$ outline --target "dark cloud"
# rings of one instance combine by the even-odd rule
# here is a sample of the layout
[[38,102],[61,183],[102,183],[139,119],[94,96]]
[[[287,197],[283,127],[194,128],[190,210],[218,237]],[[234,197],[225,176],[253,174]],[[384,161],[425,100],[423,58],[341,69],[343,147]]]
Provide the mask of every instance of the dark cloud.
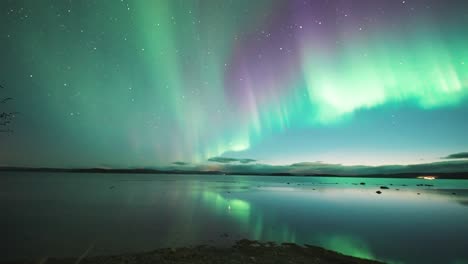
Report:
[[213,157],[209,159],[208,160],[208,161],[222,163],[226,163],[239,162],[243,164],[251,163],[257,161],[253,159],[239,159],[235,158],[219,157]]
[[458,161],[451,161],[439,162],[423,164],[411,165],[403,166],[402,170],[403,170],[411,172],[442,172],[440,173],[449,172],[468,172],[468,161],[464,160],[460,160]]
[[213,158],[209,158],[208,161],[222,163],[229,163],[238,161],[238,160],[233,158],[219,157],[211,157]]
[[256,160],[252,159],[239,159],[238,161],[243,164],[252,163],[252,162],[256,162]]
[[[223,158],[218,170],[229,173],[244,173],[258,174],[281,173],[288,173],[296,175],[326,175],[349,175],[347,176],[372,175],[398,174],[407,173],[445,173],[468,172],[468,161],[464,160],[439,162],[422,164],[406,165],[394,165],[372,166],[357,165],[349,166],[338,164],[330,164],[319,162],[305,162],[288,165],[272,165],[255,163],[249,164],[241,164],[235,163],[239,159]],[[226,161],[226,159],[231,161]]]
[[461,153],[457,153],[451,154],[443,158],[444,159],[459,159],[468,158],[468,152],[459,152]]
[[177,162],[173,162],[173,164],[181,166],[187,165],[190,163],[179,161],[175,161]]

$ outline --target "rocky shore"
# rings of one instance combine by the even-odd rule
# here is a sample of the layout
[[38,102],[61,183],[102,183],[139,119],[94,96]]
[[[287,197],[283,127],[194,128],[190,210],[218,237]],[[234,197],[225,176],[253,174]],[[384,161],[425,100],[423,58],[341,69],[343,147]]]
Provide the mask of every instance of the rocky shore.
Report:
[[195,247],[171,248],[159,249],[149,252],[130,254],[126,254],[111,256],[100,256],[58,259],[56,258],[46,258],[39,260],[19,262],[10,262],[9,264],[31,263],[50,264],[135,264],[139,263],[146,264],[187,264],[191,263],[202,264],[238,264],[242,263],[265,264],[283,263],[292,264],[306,263],[311,264],[360,264],[383,263],[377,261],[362,259],[344,255],[315,246],[308,245],[302,246],[290,243],[284,243],[279,245],[271,242],[264,243],[244,239],[236,242],[235,246],[229,247],[199,246]]

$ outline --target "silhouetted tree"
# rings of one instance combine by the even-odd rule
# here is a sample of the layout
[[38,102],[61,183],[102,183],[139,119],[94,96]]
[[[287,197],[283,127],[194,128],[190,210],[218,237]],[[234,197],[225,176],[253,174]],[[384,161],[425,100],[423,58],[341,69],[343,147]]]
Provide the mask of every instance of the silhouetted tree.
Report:
[[[0,132],[12,132],[12,130],[8,127],[11,123],[17,113],[15,112],[4,111],[0,108]],[[12,100],[14,100],[10,97],[1,97],[0,95],[0,107],[7,103]],[[4,89],[5,88],[1,85],[0,84],[0,89]]]

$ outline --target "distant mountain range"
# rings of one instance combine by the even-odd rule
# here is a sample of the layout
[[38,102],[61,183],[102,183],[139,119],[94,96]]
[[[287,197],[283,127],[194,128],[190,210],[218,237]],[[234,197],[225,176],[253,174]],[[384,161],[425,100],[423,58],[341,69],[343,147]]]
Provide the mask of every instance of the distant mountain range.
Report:
[[191,170],[169,169],[158,169],[140,168],[119,169],[97,168],[43,168],[21,167],[0,167],[0,172],[43,172],[58,173],[62,172],[71,173],[86,173],[129,174],[187,174],[210,175],[231,175],[274,176],[293,176],[316,177],[357,177],[380,178],[414,178],[428,176],[433,176],[442,179],[468,179],[468,172],[419,172],[397,173],[349,174],[331,174],[309,173],[276,172],[266,172],[226,171],[221,171],[215,170],[211,171],[205,170]]

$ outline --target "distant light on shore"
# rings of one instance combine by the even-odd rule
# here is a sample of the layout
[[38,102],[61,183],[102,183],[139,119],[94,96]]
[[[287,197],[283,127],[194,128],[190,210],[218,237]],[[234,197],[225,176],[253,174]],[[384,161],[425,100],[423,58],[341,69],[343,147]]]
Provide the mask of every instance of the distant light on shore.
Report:
[[434,180],[437,178],[434,176],[420,176],[416,178],[422,179],[429,180]]

